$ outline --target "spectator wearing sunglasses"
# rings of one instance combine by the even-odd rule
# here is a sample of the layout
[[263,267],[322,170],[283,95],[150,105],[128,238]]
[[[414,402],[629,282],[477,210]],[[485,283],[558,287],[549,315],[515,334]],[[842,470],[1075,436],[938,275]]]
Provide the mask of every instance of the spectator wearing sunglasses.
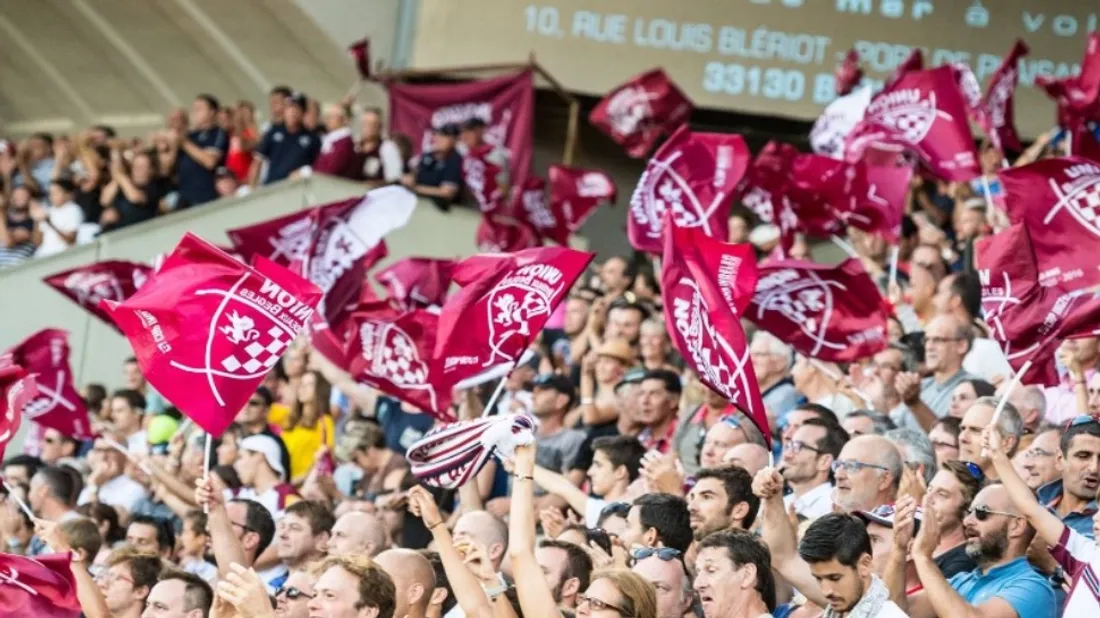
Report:
[[[960,425],[959,444],[959,460],[978,464],[985,476],[993,480],[997,480],[996,472],[993,468],[987,454],[984,454],[981,444],[981,432],[992,423],[995,412],[1000,400],[993,397],[982,397],[975,401],[967,410]],[[1005,449],[1012,457],[1016,453],[1023,431],[1023,424],[1016,407],[1006,402],[998,417],[997,427],[1006,438]]]
[[671,547],[682,552],[687,550],[692,541],[692,532],[687,503],[682,497],[664,493],[648,493],[635,500],[627,516],[627,529],[621,540],[628,547]]
[[824,597],[828,602],[827,617],[849,615],[870,618],[902,618],[907,615],[890,599],[889,590],[873,569],[874,556],[868,526],[858,518],[846,514],[832,513],[815,520],[807,529],[799,545],[798,554],[806,562]]
[[632,556],[634,560],[632,571],[652,583],[656,591],[657,601],[657,618],[682,618],[691,608],[694,601],[693,581],[686,569],[681,551],[670,548],[644,548],[636,550]]
[[[1017,616],[1021,618],[1054,618],[1059,614],[1056,598],[1050,583],[1033,569],[1027,558],[1027,552],[1036,532],[1013,503],[1005,486],[996,483],[981,490],[974,499],[963,522],[968,554],[979,564],[976,570],[957,574],[948,579],[936,564],[934,555],[941,539],[941,530],[935,517],[926,518],[915,538],[912,548],[913,562],[926,594],[909,599],[908,614],[914,618],[926,618],[932,616]],[[913,505],[912,498],[906,497],[905,503],[899,503],[899,510]],[[925,506],[930,507],[931,499],[926,497]]]
[[847,442],[837,458],[831,465],[835,481],[835,503],[844,511],[870,510],[881,504],[892,504],[895,500],[902,473],[903,462],[900,454],[892,442],[880,435],[858,437]]
[[820,517],[832,511],[833,503],[832,464],[838,457],[849,437],[843,428],[817,418],[809,418],[784,444],[781,468],[783,477],[791,491],[784,499],[784,504],[788,509],[793,507],[799,516],[810,519]]
[[1100,416],[1081,415],[1069,421],[1068,426],[1062,435],[1060,444],[1063,466],[1061,477],[1039,488],[1036,493],[1038,500],[1057,515],[1063,523],[1085,537],[1093,539],[1093,520],[1098,511],[1097,494],[1100,489]]
[[1061,478],[1063,474],[1064,462],[1060,444],[1062,432],[1061,427],[1049,426],[1041,427],[1026,450],[1015,455],[1014,463],[1018,463],[1017,470],[1022,469],[1022,475],[1025,481],[1032,490],[1037,490],[1041,487]]
[[316,595],[313,586],[317,578],[312,565],[309,570],[296,571],[290,574],[282,585],[274,591],[275,607],[276,615],[280,618],[309,618],[309,603]]

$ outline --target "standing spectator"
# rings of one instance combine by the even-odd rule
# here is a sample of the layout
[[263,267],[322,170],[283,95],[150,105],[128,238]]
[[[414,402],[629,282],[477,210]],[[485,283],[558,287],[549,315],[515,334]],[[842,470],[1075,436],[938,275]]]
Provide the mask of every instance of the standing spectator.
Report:
[[36,133],[24,141],[17,150],[16,157],[18,171],[12,179],[15,186],[24,186],[37,194],[41,194],[48,188],[53,177],[56,162],[53,156],[53,149],[54,141],[53,136],[47,133]]
[[889,414],[898,427],[909,427],[928,431],[936,420],[949,414],[951,397],[956,386],[963,381],[975,378],[963,369],[963,360],[969,351],[973,341],[973,333],[969,324],[953,315],[942,315],[935,318],[926,329],[925,346],[925,365],[930,375],[922,379],[918,374],[911,372],[900,372],[895,379],[895,385],[904,403]]
[[485,153],[483,158],[489,163],[497,166],[500,170],[495,180],[503,195],[510,195],[510,163],[508,151],[500,146],[488,143],[484,138],[488,125],[484,119],[474,116],[467,120],[461,128],[460,137],[463,148],[462,155]]
[[158,181],[156,160],[150,152],[142,150],[135,150],[128,167],[125,163],[120,143],[114,142],[110,154],[110,166],[111,182],[102,190],[100,202],[104,209],[100,221],[103,231],[107,232],[151,219],[157,215],[160,201],[163,196],[163,189]]
[[210,94],[201,94],[192,102],[191,119],[192,131],[186,134],[181,132],[173,133],[171,141],[175,147],[175,160],[180,202],[177,209],[200,205],[218,198],[215,188],[215,171],[223,162],[228,146],[228,134],[216,123],[220,103]]
[[715,532],[730,529],[751,529],[760,505],[759,499],[752,491],[752,476],[743,469],[735,466],[724,466],[715,468],[705,468],[699,472],[695,483],[688,495],[687,500],[690,527],[695,540],[700,541]]
[[460,130],[455,124],[447,124],[434,129],[432,137],[432,150],[421,154],[415,170],[402,178],[402,183],[422,197],[428,198],[441,210],[448,211],[453,203],[457,200],[463,185],[462,174],[462,158],[456,149],[456,139]]
[[239,447],[241,452],[234,466],[240,478],[242,488],[235,497],[239,499],[254,500],[264,506],[274,518],[279,519],[287,507],[301,499],[293,486],[285,482],[286,472],[281,463],[281,452],[274,438],[260,434],[250,436],[241,441]]
[[[97,439],[88,459],[91,470],[87,484],[81,493],[78,504],[99,503],[107,504],[120,510],[120,519],[125,520],[125,516],[135,508],[148,494],[142,485],[125,474],[127,461],[124,455],[110,446],[103,439]],[[110,436],[116,440],[125,439],[118,436]]]
[[326,131],[322,137],[320,153],[313,165],[314,172],[331,175],[351,180],[360,179],[362,164],[355,152],[355,145],[349,124],[349,111],[341,105],[330,104],[325,107],[323,118]]
[[269,585],[276,589],[282,586],[291,572],[304,570],[310,563],[325,557],[327,547],[334,521],[332,513],[321,502],[301,501],[288,507],[279,522],[274,544],[279,560],[287,569],[283,576],[270,580]]
[[373,107],[364,111],[360,120],[361,133],[357,146],[357,153],[362,163],[362,176],[366,181],[368,187],[375,187],[400,181],[402,176],[406,173],[407,159],[393,140],[383,138],[382,133],[383,118],[381,110]]
[[18,187],[12,190],[10,200],[3,209],[3,217],[0,217],[0,269],[16,266],[32,257],[36,250],[35,238],[37,234],[35,222],[31,216],[32,204],[32,195],[29,189],[25,187]]
[[267,123],[263,127],[264,133],[275,127],[282,125],[285,121],[285,113],[288,99],[296,93],[289,87],[284,85],[280,85],[272,88],[268,95],[269,113],[269,118]]
[[303,123],[303,118],[308,99],[304,94],[296,92],[287,97],[282,112],[283,124],[273,124],[265,133],[256,151],[250,174],[249,183],[254,188],[259,182],[262,163],[267,162],[267,172],[262,184],[271,184],[289,177],[312,164],[319,153],[321,144],[317,135],[306,128]]
[[783,445],[781,473],[792,492],[784,497],[784,504],[788,509],[793,508],[798,515],[810,519],[820,517],[832,511],[832,500],[833,486],[830,481],[832,464],[839,456],[841,450],[850,437],[845,430],[833,423],[829,423],[819,418],[808,418]]
[[682,387],[679,376],[675,373],[667,370],[648,371],[641,383],[641,406],[636,419],[645,426],[638,439],[647,449],[654,449],[664,454],[672,448],[677,427],[678,402],[682,393]]
[[242,100],[238,102],[236,106],[232,111],[232,123],[233,129],[230,135],[228,151],[226,156],[225,165],[233,174],[239,183],[247,184],[253,157],[253,151],[257,144],[259,134],[255,120],[255,108],[251,102]]
[[215,188],[218,199],[229,197],[238,197],[246,195],[250,192],[251,187],[247,185],[241,185],[234,173],[226,167],[223,166],[216,169],[214,174],[215,180]]
[[31,216],[36,222],[41,241],[35,253],[35,257],[43,257],[59,253],[76,243],[78,229],[84,220],[83,210],[73,201],[75,189],[72,181],[66,177],[52,181],[49,190],[49,208],[43,208],[37,204],[31,209]]
[[694,584],[705,618],[723,618],[729,616],[767,616],[776,608],[776,592],[771,557],[767,546],[753,534],[739,530],[730,530],[710,535],[700,543],[696,563],[698,571]]
[[323,446],[333,449],[335,441],[335,426],[329,411],[331,387],[328,381],[317,371],[306,371],[299,382],[296,395],[286,416],[275,414],[269,415],[269,421],[282,426],[281,438],[290,454],[291,466],[288,472],[292,482],[301,482],[309,472],[318,450]]

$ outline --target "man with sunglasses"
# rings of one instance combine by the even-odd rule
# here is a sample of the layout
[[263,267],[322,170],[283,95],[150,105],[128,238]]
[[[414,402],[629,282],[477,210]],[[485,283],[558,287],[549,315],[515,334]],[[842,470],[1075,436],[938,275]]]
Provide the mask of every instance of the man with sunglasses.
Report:
[[313,585],[316,579],[315,574],[307,570],[291,572],[284,583],[273,594],[276,604],[276,615],[280,618],[309,618],[308,604],[315,596]]
[[1036,494],[1041,503],[1058,515],[1063,523],[1089,539],[1093,539],[1093,518],[1098,513],[1097,494],[1100,489],[1100,416],[1081,415],[1071,420],[1061,437],[1060,445],[1063,467],[1061,477],[1039,488]]
[[[924,589],[924,595],[910,599],[908,610],[912,618],[950,617],[961,616],[980,618],[1056,618],[1058,611],[1055,595],[1049,582],[1032,568],[1027,559],[1027,552],[1036,532],[1015,506],[1004,486],[998,484],[985,487],[973,500],[963,523],[967,544],[967,553],[979,564],[977,569],[946,578],[935,562],[934,553],[940,541],[941,529],[936,517],[926,517],[916,535],[911,552],[914,565]],[[912,525],[911,519],[915,511],[915,501],[908,497],[899,504],[898,526]],[[926,495],[924,502],[925,513],[933,510],[934,499]]]
[[657,618],[682,618],[691,607],[694,601],[693,583],[683,561],[683,555],[679,550],[667,548],[643,548],[635,550],[632,555],[634,562],[631,570],[653,584],[657,595]]

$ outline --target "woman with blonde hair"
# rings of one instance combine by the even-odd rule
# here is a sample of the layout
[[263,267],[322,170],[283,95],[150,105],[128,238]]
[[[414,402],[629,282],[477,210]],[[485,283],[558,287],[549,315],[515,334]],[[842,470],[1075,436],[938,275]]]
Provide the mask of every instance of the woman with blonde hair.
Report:
[[[563,618],[563,613],[554,601],[553,595],[535,555],[535,513],[533,491],[535,460],[535,445],[516,447],[513,472],[514,478],[509,523],[509,552],[518,599],[524,618]],[[577,618],[657,618],[657,605],[655,588],[652,584],[627,569],[614,568],[594,572],[588,587],[577,599],[576,614]]]
[[319,371],[310,370],[301,375],[295,395],[285,416],[277,414],[274,405],[269,419],[270,422],[282,427],[281,437],[289,452],[291,467],[290,474],[291,482],[297,485],[304,480],[314,463],[315,456],[323,444],[330,449],[334,446],[334,422],[329,412],[330,406],[331,386]]

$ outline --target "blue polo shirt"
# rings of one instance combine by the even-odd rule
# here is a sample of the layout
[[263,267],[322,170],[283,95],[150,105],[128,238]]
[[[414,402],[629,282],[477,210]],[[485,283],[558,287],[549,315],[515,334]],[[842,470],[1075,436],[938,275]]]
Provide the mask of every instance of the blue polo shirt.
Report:
[[1059,610],[1054,591],[1048,581],[1032,568],[1025,557],[1020,557],[1008,563],[995,567],[983,574],[980,568],[967,572],[957,574],[949,579],[949,583],[971,606],[978,606],[995,597],[999,597],[1010,604],[1017,613],[1018,618],[1056,618]]
[[285,179],[294,171],[304,166],[311,165],[320,153],[321,141],[316,134],[302,127],[296,132],[290,133],[283,123],[271,127],[264,134],[256,152],[268,161],[268,169],[264,184],[270,184]]
[[184,207],[198,205],[218,199],[215,187],[214,169],[224,161],[228,146],[228,137],[225,131],[219,127],[215,126],[208,129],[192,131],[188,135],[188,139],[202,150],[213,149],[221,153],[218,164],[212,169],[208,169],[191,157],[184,149],[180,148],[177,160],[178,191]]
[[[1088,503],[1083,511],[1072,512],[1060,517],[1063,523],[1070,528],[1089,539],[1094,541],[1093,518],[1098,509],[1098,504],[1095,499]],[[1053,513],[1057,515],[1055,508],[1062,498],[1064,489],[1062,480],[1058,479],[1040,487],[1036,491],[1038,501]]]

